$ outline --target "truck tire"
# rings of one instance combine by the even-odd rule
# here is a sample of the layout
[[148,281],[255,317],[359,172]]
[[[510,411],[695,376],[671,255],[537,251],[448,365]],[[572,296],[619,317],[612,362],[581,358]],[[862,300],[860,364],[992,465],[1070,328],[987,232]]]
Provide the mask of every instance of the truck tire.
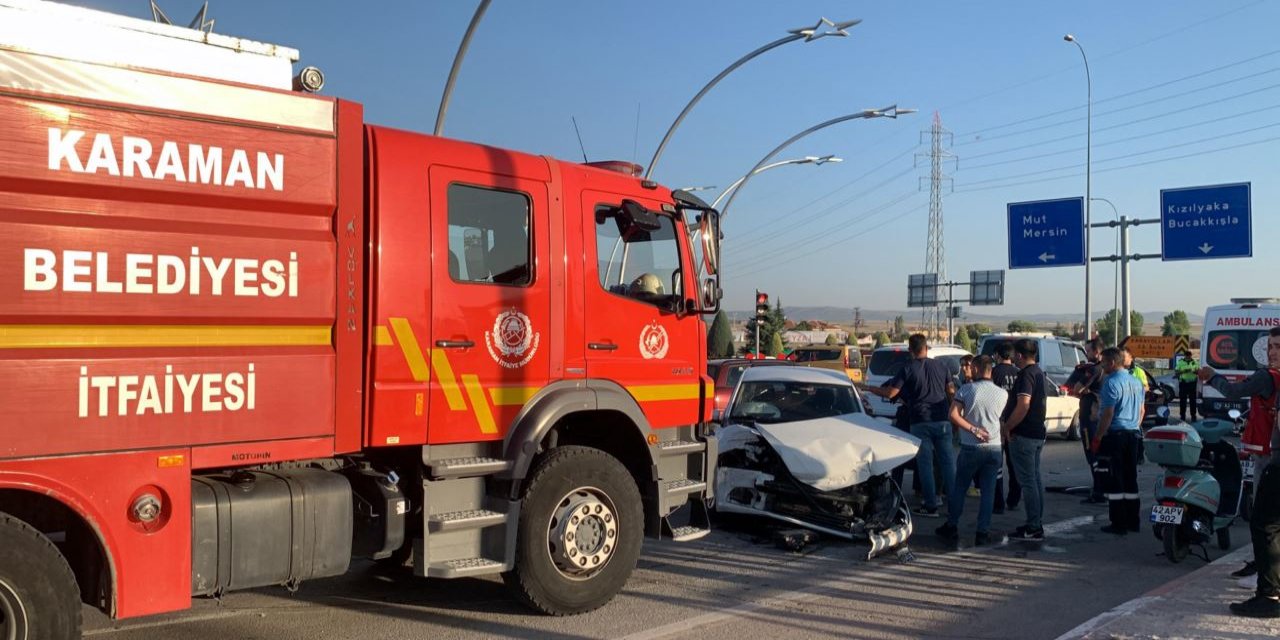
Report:
[[20,640],[73,640],[81,637],[81,604],[76,580],[65,558],[48,538],[27,523],[0,512],[0,638]]
[[622,589],[637,564],[642,541],[644,519],[640,494],[632,476],[618,460],[598,449],[578,446],[565,446],[551,450],[533,469],[525,490],[519,519],[514,569],[504,574],[505,581],[527,605],[542,613],[558,616],[584,613],[605,605]]

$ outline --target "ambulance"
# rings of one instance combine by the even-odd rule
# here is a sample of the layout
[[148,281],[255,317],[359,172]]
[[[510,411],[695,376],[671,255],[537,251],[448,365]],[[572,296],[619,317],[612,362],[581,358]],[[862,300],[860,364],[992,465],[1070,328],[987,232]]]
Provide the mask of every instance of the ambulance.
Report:
[[[1233,382],[1242,380],[1260,368],[1267,367],[1267,343],[1269,329],[1280,326],[1280,298],[1232,298],[1230,304],[1211,306],[1206,311],[1201,343],[1202,363],[1213,368]],[[1249,398],[1228,400],[1212,387],[1201,384],[1201,413],[1207,417],[1225,417],[1230,409],[1247,410]]]

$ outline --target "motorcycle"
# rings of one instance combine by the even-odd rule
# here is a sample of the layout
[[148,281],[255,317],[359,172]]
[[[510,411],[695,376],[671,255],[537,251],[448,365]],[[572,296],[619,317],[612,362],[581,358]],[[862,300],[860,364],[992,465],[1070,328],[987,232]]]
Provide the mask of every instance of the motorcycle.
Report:
[[1236,448],[1223,438],[1234,429],[1231,420],[1203,419],[1190,424],[1176,424],[1151,428],[1144,436],[1147,459],[1160,465],[1165,471],[1155,487],[1155,501],[1150,514],[1153,533],[1163,544],[1165,556],[1174,564],[1183,560],[1194,545],[1201,548],[1204,559],[1208,562],[1208,553],[1202,549],[1215,535],[1219,549],[1230,550],[1230,527],[1238,515],[1243,494],[1243,469]]

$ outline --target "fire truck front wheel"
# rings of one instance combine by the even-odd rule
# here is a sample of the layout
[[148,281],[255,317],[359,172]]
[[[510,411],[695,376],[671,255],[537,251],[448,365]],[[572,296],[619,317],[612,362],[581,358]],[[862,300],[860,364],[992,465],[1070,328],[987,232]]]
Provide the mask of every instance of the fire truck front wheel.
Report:
[[0,512],[0,638],[22,640],[58,640],[81,638],[81,606],[77,584],[68,563],[49,538],[24,522]]
[[591,611],[609,602],[622,589],[637,564],[643,535],[643,509],[637,485],[628,471],[618,460],[597,448],[566,446],[550,450],[530,474],[519,519],[515,568],[503,576],[521,599],[538,611],[552,615],[570,615]]

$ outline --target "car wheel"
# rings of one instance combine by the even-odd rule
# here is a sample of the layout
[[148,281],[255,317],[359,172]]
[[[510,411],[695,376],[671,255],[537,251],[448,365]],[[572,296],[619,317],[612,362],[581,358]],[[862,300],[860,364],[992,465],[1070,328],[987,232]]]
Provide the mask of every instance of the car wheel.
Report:
[[0,638],[16,640],[68,640],[81,637],[81,604],[76,580],[65,558],[47,537],[23,521],[0,512]]
[[644,519],[639,491],[630,473],[619,461],[597,448],[566,446],[553,449],[536,466],[527,483],[518,525],[515,569],[504,574],[504,579],[530,607],[549,615],[572,615],[597,609],[610,601],[622,589],[637,564],[642,540]]
[[1070,425],[1068,429],[1064,434],[1063,439],[1070,441],[1078,441],[1082,437],[1078,411],[1073,417]]

